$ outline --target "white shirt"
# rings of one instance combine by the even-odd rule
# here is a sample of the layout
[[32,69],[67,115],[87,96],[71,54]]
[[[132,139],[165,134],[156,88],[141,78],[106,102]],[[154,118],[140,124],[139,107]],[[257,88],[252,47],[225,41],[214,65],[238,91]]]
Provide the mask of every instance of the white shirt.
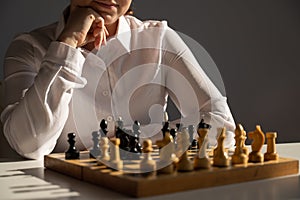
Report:
[[176,33],[169,27],[165,21],[147,21],[143,22],[131,16],[121,16],[116,36],[109,39],[107,45],[91,52],[78,48],[73,48],[56,40],[64,27],[63,17],[59,22],[16,37],[8,49],[5,60],[4,82],[6,107],[1,115],[4,134],[12,148],[24,157],[39,159],[55,150],[62,152],[68,148],[67,135],[71,131],[77,133],[76,145],[79,149],[91,147],[91,132],[99,129],[99,123],[103,118],[108,121],[109,136],[113,136],[115,119],[120,116],[124,121],[125,126],[131,126],[134,120],[140,121],[143,126],[142,131],[142,137],[149,138],[157,138],[157,132],[161,129],[168,96],[175,102],[182,114],[181,122],[186,126],[191,124],[197,125],[202,117],[213,127],[209,134],[210,145],[216,145],[217,129],[225,126],[227,130],[227,137],[225,141],[225,146],[234,146],[233,133],[235,126],[234,121],[225,99],[203,71],[189,49]]

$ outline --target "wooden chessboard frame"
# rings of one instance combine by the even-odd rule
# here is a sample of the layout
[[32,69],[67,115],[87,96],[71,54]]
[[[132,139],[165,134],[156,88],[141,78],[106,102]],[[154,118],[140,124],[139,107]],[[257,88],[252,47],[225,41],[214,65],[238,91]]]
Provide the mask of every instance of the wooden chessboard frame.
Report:
[[198,170],[190,172],[177,172],[170,175],[166,174],[162,174],[152,177],[145,177],[137,174],[133,175],[110,169],[104,165],[98,165],[96,159],[91,159],[88,152],[80,152],[80,160],[65,160],[65,157],[64,153],[51,154],[44,157],[44,164],[46,168],[52,170],[65,174],[83,181],[89,182],[95,184],[135,197],[144,197],[177,192],[218,186],[230,184],[277,177],[291,175],[299,173],[299,161],[294,159],[286,158],[281,158],[277,161],[269,161],[262,163],[248,163],[247,167],[240,165],[236,165],[225,168],[213,167],[208,170]]

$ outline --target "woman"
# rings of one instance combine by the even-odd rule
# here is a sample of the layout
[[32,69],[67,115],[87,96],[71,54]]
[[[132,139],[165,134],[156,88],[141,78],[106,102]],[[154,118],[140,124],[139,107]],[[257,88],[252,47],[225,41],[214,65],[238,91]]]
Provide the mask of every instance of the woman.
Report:
[[[127,14],[131,4],[131,0],[71,0],[70,6],[65,11],[63,17],[59,22],[16,37],[8,49],[5,60],[5,69],[6,107],[1,116],[1,120],[4,126],[3,131],[11,147],[24,157],[38,159],[54,151],[65,151],[68,145],[66,141],[66,134],[77,130],[81,134],[76,146],[83,148],[88,146],[91,139],[91,133],[83,133],[83,126],[88,126],[91,121],[86,118],[91,113],[83,114],[90,109],[82,106],[87,101],[92,101],[84,106],[93,105],[95,114],[98,121],[103,118],[107,119],[109,132],[113,135],[114,119],[118,116],[125,117],[125,124],[129,125],[132,119],[140,121],[144,124],[162,123],[162,114],[165,110],[167,97],[171,96],[184,117],[180,120],[186,124],[198,122],[202,116],[215,127],[210,136],[211,145],[215,145],[216,129],[224,125],[228,128],[226,146],[234,145],[233,138],[234,122],[224,97],[220,93],[204,73],[188,48],[173,30],[168,27],[166,21],[147,21],[143,22]],[[151,133],[146,137],[155,135]],[[85,123],[78,121],[82,119]]]

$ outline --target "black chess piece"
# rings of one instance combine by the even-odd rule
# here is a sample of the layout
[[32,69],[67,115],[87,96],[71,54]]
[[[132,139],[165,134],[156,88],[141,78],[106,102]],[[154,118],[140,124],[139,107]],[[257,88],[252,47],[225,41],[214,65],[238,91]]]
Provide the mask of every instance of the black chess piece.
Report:
[[141,153],[142,153],[142,147],[140,143],[140,134],[141,136],[140,123],[137,121],[135,121],[133,125],[133,135],[136,141],[135,145],[138,152]]
[[193,125],[189,125],[188,128],[189,137],[190,141],[190,145],[189,149],[196,148],[197,148],[197,140],[194,139],[195,126]]
[[163,126],[161,130],[163,135],[163,138],[165,138],[165,134],[166,132],[170,132],[169,126],[169,122],[167,121],[166,121],[162,123]]
[[204,122],[204,119],[201,119],[200,123],[198,125],[198,129],[202,128],[206,129],[210,129],[211,127],[211,125]]
[[116,122],[116,129],[119,128],[119,129],[123,129],[124,123],[121,117],[119,117]]
[[121,148],[126,151],[129,151],[130,149],[130,148],[129,144],[130,140],[129,138],[132,134],[131,130],[123,129],[121,131],[121,135],[120,140],[121,140],[120,144],[120,148]]
[[99,143],[100,139],[99,137],[100,135],[98,131],[93,131],[92,133],[93,147],[90,151],[90,158],[95,158],[99,156],[100,156],[101,151],[100,150]]
[[127,133],[129,133],[129,130],[127,130],[124,128],[124,124],[121,118],[119,118],[116,122],[116,138],[119,138],[120,139],[120,143],[119,148],[126,151],[129,151],[129,135],[131,135]]
[[[210,129],[211,127],[211,125],[204,122],[204,118],[203,120],[202,118],[198,125],[197,131],[199,138],[200,136],[198,132],[199,129]],[[195,141],[192,142],[197,144],[197,149],[199,146],[199,145],[197,141],[193,142]]]
[[75,146],[75,141],[76,143],[75,139],[76,135],[75,133],[69,133],[68,136],[69,149],[65,152],[65,159],[79,159],[79,155],[80,155]]
[[100,136],[103,137],[107,137],[107,132],[108,134],[107,127],[108,127],[107,122],[105,119],[102,119],[101,123],[100,121],[100,131],[99,129],[100,133]]
[[181,123],[177,123],[176,126],[178,132],[181,132],[183,128],[183,124]]
[[125,151],[129,151],[129,136],[128,134],[129,130],[121,129],[119,126],[116,131],[116,138],[119,138],[120,139],[120,143],[119,148],[125,150]]
[[133,136],[135,135],[130,135],[129,138],[130,142],[129,143],[130,150],[128,151],[131,152],[127,154],[127,158],[130,160],[139,160],[140,158],[141,152],[139,152],[138,141],[137,137]]
[[170,133],[173,138],[174,143],[176,144],[177,143],[176,139],[177,133],[176,129],[172,128],[170,131]]
[[198,145],[198,141],[195,139],[193,139],[191,146],[191,148],[198,149],[199,148]]
[[116,135],[118,135],[118,137],[120,140],[120,146],[119,144],[120,152],[120,156],[122,160],[127,160],[129,159],[130,143],[130,130],[127,130],[123,128],[123,129],[118,128]]
[[116,120],[116,138],[119,138],[120,139],[120,143],[119,147],[122,148],[122,142],[123,128],[123,122],[121,118],[118,118],[117,122]]

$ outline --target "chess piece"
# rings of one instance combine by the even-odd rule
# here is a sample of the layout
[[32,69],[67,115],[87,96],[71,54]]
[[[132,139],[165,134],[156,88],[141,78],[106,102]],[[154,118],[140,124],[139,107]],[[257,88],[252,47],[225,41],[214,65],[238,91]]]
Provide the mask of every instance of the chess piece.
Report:
[[119,146],[121,159],[123,160],[127,160],[132,159],[130,156],[131,152],[130,154],[130,141],[131,133],[127,134],[132,130],[124,130],[126,129],[119,131],[120,135],[119,133],[120,144]]
[[122,156],[122,154],[126,156],[125,158],[129,160],[140,160],[140,156],[141,154],[140,150],[138,150],[139,143],[137,137],[133,134],[131,130],[128,130],[129,145],[128,143],[129,152],[125,151],[122,151],[121,158]]
[[187,152],[190,145],[190,142],[188,130],[187,128],[183,128],[182,131],[183,132],[178,132],[177,138],[177,142],[179,153],[181,155],[177,164],[177,170],[185,172],[186,171],[193,171],[194,168],[193,163],[188,157],[188,156]]
[[164,121],[162,123],[163,126],[161,130],[163,135],[163,139],[165,137],[165,133],[168,132],[170,132],[169,125],[168,117],[168,113],[166,112],[164,112]]
[[107,122],[105,119],[102,119],[101,123],[100,121],[100,131],[99,129],[100,133],[100,136],[103,137],[107,137],[107,132],[108,134],[107,127],[108,127]]
[[198,144],[198,143],[197,139],[194,139],[192,140],[191,149],[199,149]]
[[122,159],[123,158],[125,158],[128,151],[129,153],[130,149],[129,144],[130,140],[129,138],[131,134],[129,133],[128,135],[129,130],[127,130],[124,128],[124,124],[122,118],[119,117],[117,121],[116,122],[116,138],[118,138],[120,139],[120,143],[119,148],[124,151],[121,152]]
[[176,123],[176,130],[174,129],[176,131],[176,135],[174,139],[174,143],[177,148],[177,134],[178,132],[182,132],[183,124],[181,123]]
[[101,154],[98,160],[97,159],[98,163],[99,164],[106,163],[110,160],[110,156],[108,152],[109,148],[109,139],[106,137],[101,137],[100,142],[99,142],[101,150]]
[[176,124],[177,132],[181,132],[183,127],[183,124],[182,123],[178,123]]
[[170,133],[168,130],[162,140],[160,140],[156,141],[156,145],[160,148],[162,148],[171,142],[174,142],[173,138]]
[[194,168],[197,169],[208,169],[211,167],[211,163],[206,151],[208,146],[208,133],[211,126],[207,124],[206,126],[202,120],[202,124],[201,121],[198,126],[197,132],[199,137],[198,138],[198,143],[199,149],[198,154],[195,155],[194,162]]
[[139,122],[137,121],[135,121],[133,125],[133,134],[136,141],[135,146],[135,147],[140,154],[142,152],[142,148],[140,142],[140,137],[141,133],[140,126],[141,126]]
[[246,139],[243,133],[244,131],[244,130],[241,124],[238,124],[235,130],[235,137],[236,145],[234,153],[232,156],[232,164],[244,164],[242,165],[246,166],[248,162],[248,157],[244,152],[244,147],[245,139]]
[[69,133],[68,136],[69,149],[65,152],[65,159],[79,159],[80,155],[79,151],[76,149],[75,144],[75,137],[76,137],[75,133]]
[[156,144],[160,149],[160,156],[158,165],[159,170],[158,171],[158,173],[172,174],[171,173],[175,172],[174,164],[172,163],[177,162],[175,154],[174,155],[175,150],[175,146],[173,138],[170,134],[171,133],[167,131],[166,133],[165,131],[165,137],[161,140],[157,141]]
[[116,121],[116,127],[124,128],[123,127],[123,122],[122,117],[118,117]]
[[95,158],[99,156],[100,155],[99,140],[99,132],[97,131],[93,131],[92,134],[93,146],[91,150],[90,151],[90,158]]
[[140,123],[137,121],[135,121],[132,127],[133,131],[129,130],[127,131],[129,140],[129,145],[128,145],[130,153],[127,153],[127,158],[130,160],[140,160],[140,156],[142,152],[141,148],[142,149],[139,139],[141,133],[140,128]]
[[276,151],[276,144],[275,140],[276,142],[277,133],[275,132],[268,132],[266,133],[267,141],[267,151],[264,155],[264,159],[265,161],[274,160],[278,160],[279,158],[279,157]]
[[170,131],[171,136],[172,136],[174,141],[176,141],[177,132],[176,131],[173,127]]
[[148,139],[143,141],[143,158],[140,163],[140,168],[144,176],[155,176],[156,174],[156,163],[154,159],[153,161],[151,154],[153,151],[152,145],[152,141]]
[[123,122],[121,118],[122,117],[119,117],[116,122],[115,125],[116,125],[115,128],[115,133],[116,131],[115,135],[117,139],[118,137],[120,140],[122,132],[121,131],[123,128]]
[[249,155],[249,162],[255,162],[253,163],[259,162],[263,162],[264,158],[263,159],[263,155],[261,152],[262,147],[265,141],[265,137],[263,131],[262,131],[260,126],[258,125],[256,126],[256,130],[248,133],[249,140],[250,139],[254,141],[251,144],[252,151]]
[[194,139],[195,126],[194,125],[190,125],[189,124],[188,129],[190,144],[189,149],[193,149],[192,148],[196,149],[197,147],[197,140]]
[[120,151],[119,147],[120,143],[120,139],[118,138],[115,138],[111,139],[111,147],[110,145],[111,154],[109,164],[110,162],[110,167],[116,170],[122,170],[123,168],[123,162],[120,158]]
[[220,136],[218,138],[218,144],[216,148],[217,149],[214,149],[213,161],[213,165],[219,167],[228,167],[230,164],[228,156],[226,152],[225,151],[223,141],[224,143],[226,128],[224,127],[221,132]]
[[241,124],[238,124],[236,129],[235,130],[235,135],[242,136],[241,139],[242,139],[241,143],[242,147],[241,147],[244,154],[246,154],[247,157],[249,153],[249,152],[248,148],[245,146],[245,142],[247,138],[247,136],[246,132],[242,126]]

